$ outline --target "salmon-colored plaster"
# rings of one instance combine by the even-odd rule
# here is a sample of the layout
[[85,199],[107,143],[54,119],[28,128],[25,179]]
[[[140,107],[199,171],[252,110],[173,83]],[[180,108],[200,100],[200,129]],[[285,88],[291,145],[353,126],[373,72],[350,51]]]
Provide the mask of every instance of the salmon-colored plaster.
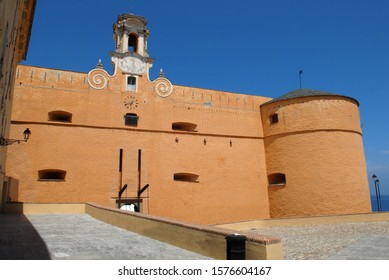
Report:
[[[28,125],[32,133],[28,144],[10,150],[9,176],[20,179],[18,201],[33,202],[78,202],[91,201],[114,207],[119,187],[119,150],[123,148],[123,184],[130,185],[124,195],[135,198],[138,187],[137,161],[138,149],[142,149],[142,187],[148,183],[151,187],[144,193],[142,212],[200,223],[211,223],[269,217],[266,171],[262,133],[259,105],[270,99],[224,92],[177,86],[169,97],[162,98],[156,94],[152,82],[142,76],[139,81],[139,91],[132,94],[112,85],[123,83],[122,79],[110,79],[110,87],[103,90],[92,89],[85,82],[87,74],[19,65],[15,93],[12,131],[15,135]],[[66,181],[38,181],[38,170],[57,169],[66,171]],[[64,111],[72,114],[72,123],[48,121],[48,113],[54,111]],[[182,172],[199,174],[198,183],[174,181],[173,175]],[[171,124],[175,122],[188,122],[197,124],[196,131],[174,131]],[[136,113],[139,117],[138,127],[124,126],[125,113]],[[131,96],[137,100],[138,107],[130,108],[124,103]]]
[[[296,216],[308,216],[353,213],[365,213],[371,211],[371,206],[366,171],[358,109],[358,105],[353,99],[337,96],[324,96],[319,97],[307,97],[281,101],[263,105],[262,116],[264,124],[266,159],[268,174],[281,173],[286,175],[286,184],[269,186],[270,209],[271,217]],[[275,113],[279,115],[279,123],[268,124],[269,116]]]
[[[139,53],[128,52],[124,45],[127,39],[120,29],[115,29],[118,39],[116,52],[111,54],[114,65],[114,73],[109,73],[99,65],[88,73],[84,73],[20,65],[17,70],[11,129],[11,137],[16,137],[27,127],[33,132],[27,144],[8,148],[7,175],[13,183],[12,201],[38,203],[69,203],[92,202],[115,208],[120,188],[127,183],[128,187],[123,193],[122,199],[136,201],[138,189],[138,151],[142,150],[140,186],[150,185],[141,195],[141,212],[201,224],[216,224],[275,217],[371,212],[359,119],[358,104],[351,98],[334,95],[303,97],[277,101],[264,97],[175,85],[162,73],[155,79],[150,78],[148,72],[153,60],[149,58],[144,43],[149,33],[139,34]],[[118,23],[134,33],[134,26],[145,24],[144,19],[133,15],[124,15]],[[65,179],[41,180],[39,173],[48,170],[59,170]],[[268,176],[275,173],[285,174],[285,185],[269,186]],[[138,125],[125,125],[125,114],[132,114],[131,120],[137,117]],[[190,174],[192,179],[185,181],[174,179],[174,174]],[[53,118],[52,113],[65,112],[66,120]],[[270,124],[271,114],[278,114],[278,123]],[[120,149],[123,153],[122,175],[119,171]],[[136,80],[135,86],[129,83],[129,76]],[[138,61],[128,65],[125,59]]]

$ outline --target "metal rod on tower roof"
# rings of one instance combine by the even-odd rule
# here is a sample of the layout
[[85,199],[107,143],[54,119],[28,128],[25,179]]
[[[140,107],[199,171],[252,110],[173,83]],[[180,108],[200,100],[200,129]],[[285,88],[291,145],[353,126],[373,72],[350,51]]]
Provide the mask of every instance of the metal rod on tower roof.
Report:
[[302,85],[301,76],[303,72],[301,69],[299,72],[299,79],[300,89],[302,89]]

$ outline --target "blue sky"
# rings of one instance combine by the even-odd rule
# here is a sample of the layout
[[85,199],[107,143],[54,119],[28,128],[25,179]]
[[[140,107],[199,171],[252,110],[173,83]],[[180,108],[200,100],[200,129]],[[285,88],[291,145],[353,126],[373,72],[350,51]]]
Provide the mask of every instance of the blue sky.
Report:
[[381,180],[381,194],[389,194],[389,108],[389,0],[242,0],[90,0],[38,0],[27,59],[23,64],[77,71],[89,72],[101,58],[105,67],[111,70],[109,52],[114,50],[112,26],[119,14],[131,12],[146,17],[151,34],[148,43],[149,54],[156,59],[151,74],[152,79],[156,77],[160,68],[164,69],[166,76],[175,84],[272,97],[277,97],[299,87],[298,71],[303,69],[302,82],[304,88],[318,89],[353,97],[359,101],[368,174],[372,191],[371,177],[374,172]]

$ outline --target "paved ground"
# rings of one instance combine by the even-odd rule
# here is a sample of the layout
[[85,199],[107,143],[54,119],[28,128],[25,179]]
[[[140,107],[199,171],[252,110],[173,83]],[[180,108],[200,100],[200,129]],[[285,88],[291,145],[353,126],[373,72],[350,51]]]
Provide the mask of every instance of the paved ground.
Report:
[[169,260],[188,259],[186,260],[207,259],[207,257],[136,234],[104,223],[85,214],[65,214],[49,215],[45,214],[23,215],[2,214],[0,218],[0,259],[11,260],[21,259],[30,260],[39,259],[37,260],[53,259],[64,260],[68,259],[77,260],[113,260],[117,259],[156,260],[164,259]]
[[[49,215],[45,214],[25,215],[8,215],[0,215],[0,259],[25,259],[29,260],[38,259],[54,259],[93,260],[102,259],[106,260],[115,259],[154,259],[166,259],[170,260],[185,259],[192,260],[209,258],[115,227],[97,220],[85,214],[65,214]],[[348,259],[355,260],[360,259],[364,260],[379,259],[389,260],[389,222],[377,222],[375,223],[356,223],[290,227],[280,227],[252,229],[262,234],[281,237],[285,252],[285,259],[297,260],[302,259],[314,260],[321,259],[343,260]]]
[[280,237],[282,241],[285,253],[285,259],[296,260],[302,259],[311,260],[325,259],[340,260],[374,260],[378,259],[385,260],[389,260],[389,222],[376,222],[374,223],[351,223],[328,225],[300,226],[296,227],[274,227],[270,228],[252,229],[261,234]]

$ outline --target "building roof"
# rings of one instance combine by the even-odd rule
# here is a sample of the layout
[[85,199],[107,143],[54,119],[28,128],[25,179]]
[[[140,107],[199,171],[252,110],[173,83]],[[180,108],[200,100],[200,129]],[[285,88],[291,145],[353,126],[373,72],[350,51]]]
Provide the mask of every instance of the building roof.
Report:
[[323,96],[321,97],[328,96],[334,96],[346,98],[350,99],[357,103],[358,107],[359,106],[359,102],[355,99],[347,96],[334,93],[332,93],[324,91],[311,89],[298,89],[285,94],[277,98],[271,100],[261,105],[263,105],[273,103],[279,101],[292,99],[304,97],[310,97],[314,96],[317,97]]
[[140,22],[143,25],[147,25],[147,19],[142,16],[140,16],[130,13],[126,13],[118,16],[117,22],[119,23],[123,21],[133,20],[136,21]]

